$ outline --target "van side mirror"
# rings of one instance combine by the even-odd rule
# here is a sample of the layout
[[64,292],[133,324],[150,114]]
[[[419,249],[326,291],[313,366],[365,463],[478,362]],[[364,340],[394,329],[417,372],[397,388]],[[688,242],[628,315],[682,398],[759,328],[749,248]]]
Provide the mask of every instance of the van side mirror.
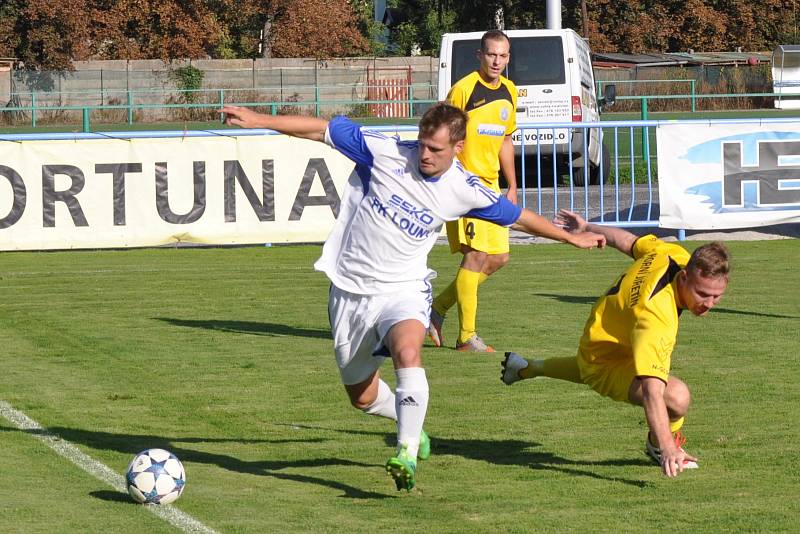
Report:
[[616,87],[614,84],[604,85],[604,93],[600,103],[601,110],[606,107],[611,106],[615,103],[616,99]]

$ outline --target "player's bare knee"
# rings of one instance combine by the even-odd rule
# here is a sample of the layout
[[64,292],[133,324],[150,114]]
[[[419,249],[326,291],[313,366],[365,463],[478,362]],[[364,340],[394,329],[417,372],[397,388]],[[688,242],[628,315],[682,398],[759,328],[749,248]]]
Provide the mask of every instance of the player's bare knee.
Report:
[[689,409],[691,402],[691,394],[687,385],[678,379],[670,377],[664,396],[665,401],[669,414],[672,419],[676,419],[685,416]]
[[392,351],[392,355],[396,368],[413,367],[421,367],[421,354],[420,349],[412,344],[407,344],[396,348]]
[[486,252],[475,250],[468,247],[462,247],[462,252],[464,255],[461,265],[465,269],[477,272],[481,272],[486,264],[489,256]]
[[503,254],[497,254],[489,256],[488,262],[489,264],[488,275],[495,272],[503,267],[508,264],[510,258],[510,254],[505,253]]

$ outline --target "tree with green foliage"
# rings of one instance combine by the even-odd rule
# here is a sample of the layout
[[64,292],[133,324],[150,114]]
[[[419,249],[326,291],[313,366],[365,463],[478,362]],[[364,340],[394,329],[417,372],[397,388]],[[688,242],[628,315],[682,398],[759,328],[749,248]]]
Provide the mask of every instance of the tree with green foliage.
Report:
[[263,0],[210,0],[206,3],[213,12],[219,28],[219,38],[215,46],[209,52],[212,57],[225,59],[244,58],[254,58],[263,56],[264,52],[262,45],[262,34],[267,32],[266,26],[269,20],[269,7],[270,3]]

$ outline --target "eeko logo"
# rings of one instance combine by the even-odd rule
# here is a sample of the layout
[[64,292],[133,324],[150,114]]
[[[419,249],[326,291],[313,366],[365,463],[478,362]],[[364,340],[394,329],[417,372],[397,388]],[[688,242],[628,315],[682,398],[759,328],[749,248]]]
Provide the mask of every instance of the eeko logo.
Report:
[[686,193],[708,197],[704,202],[710,204],[714,213],[745,211],[779,211],[800,209],[800,132],[759,132],[755,133],[724,137],[702,143],[690,148],[684,157],[691,163],[701,165],[714,164],[722,168],[721,180],[708,182],[687,188]]

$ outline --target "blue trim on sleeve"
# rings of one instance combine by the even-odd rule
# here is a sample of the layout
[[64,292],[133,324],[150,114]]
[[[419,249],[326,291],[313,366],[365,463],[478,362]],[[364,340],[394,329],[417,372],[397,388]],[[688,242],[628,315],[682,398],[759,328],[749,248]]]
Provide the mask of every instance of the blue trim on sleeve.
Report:
[[337,116],[329,121],[328,127],[328,131],[334,147],[340,152],[358,165],[362,165],[367,167],[371,167],[373,162],[373,156],[366,143],[360,125],[343,116]]
[[502,226],[509,226],[518,220],[522,212],[522,208],[514,204],[504,197],[500,196],[495,203],[483,208],[473,209],[465,215],[468,217],[477,218],[489,221]]
[[356,163],[355,170],[362,184],[364,194],[368,193],[374,158],[365,140],[365,136],[358,124],[343,116],[336,116],[329,121],[328,132],[333,143],[335,149]]

